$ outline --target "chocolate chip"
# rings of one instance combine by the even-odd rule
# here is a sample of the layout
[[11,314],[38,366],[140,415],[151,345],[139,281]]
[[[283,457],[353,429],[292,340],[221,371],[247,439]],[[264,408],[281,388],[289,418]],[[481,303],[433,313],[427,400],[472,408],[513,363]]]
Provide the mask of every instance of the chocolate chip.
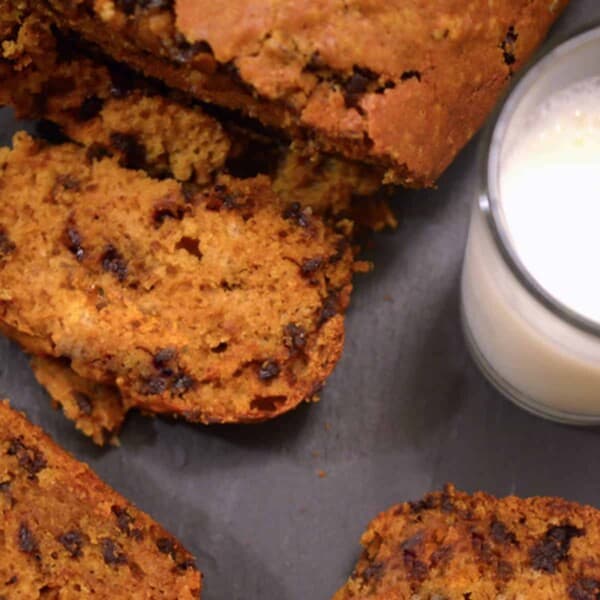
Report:
[[78,120],[84,122],[92,119],[99,114],[103,107],[103,100],[95,96],[88,98],[86,98],[80,107],[77,116]]
[[6,581],[5,585],[13,585],[18,582],[18,577],[17,575],[13,575],[10,579]]
[[176,375],[171,385],[171,390],[177,393],[184,393],[194,388],[196,383],[194,379],[186,374],[181,373]]
[[428,574],[428,568],[425,563],[417,558],[416,553],[411,550],[403,550],[403,562],[410,578],[420,582],[425,580]]
[[91,415],[93,411],[93,405],[92,401],[89,396],[83,393],[78,391],[74,391],[72,395],[81,413],[87,416]]
[[124,508],[114,505],[111,509],[116,518],[118,528],[122,532],[128,535],[131,535],[131,525],[136,521],[129,513],[126,508]]
[[503,53],[503,56],[505,64],[509,66],[513,65],[516,61],[516,59],[515,55],[511,52],[505,50]]
[[315,258],[308,259],[303,262],[301,266],[301,272],[303,276],[308,276],[320,269],[323,264],[323,257],[313,257]]
[[29,478],[34,479],[39,472],[47,466],[47,462],[43,454],[38,448],[26,446],[23,442],[21,437],[17,438],[13,438],[10,443],[7,454],[12,456],[16,456],[18,461],[19,465],[29,473]]
[[67,248],[76,258],[78,261],[82,261],[84,257],[85,253],[84,249],[82,245],[82,240],[81,236],[78,231],[75,227],[71,225],[66,227],[65,234],[65,240]]
[[10,491],[10,481],[5,481],[7,482],[0,482],[0,493],[4,493],[8,494]]
[[324,299],[319,318],[318,324],[321,325],[323,324],[338,314],[339,308],[339,300],[337,294],[332,292]]
[[106,271],[115,275],[119,281],[123,282],[127,278],[128,272],[127,263],[122,255],[117,250],[114,246],[108,244],[101,258],[102,267]]
[[10,239],[7,232],[4,228],[0,226],[0,260],[10,254],[16,250],[16,246],[14,242]]
[[347,108],[356,108],[362,96],[367,90],[369,85],[372,81],[376,81],[379,77],[377,74],[366,68],[362,68],[355,66],[353,71],[353,75],[344,83],[344,100]]
[[260,365],[258,372],[258,376],[260,380],[264,381],[268,381],[273,379],[277,377],[280,373],[280,366],[276,361],[272,359],[268,359]]
[[67,174],[58,176],[56,181],[57,185],[61,186],[64,190],[69,191],[80,191],[81,186],[81,182],[77,178],[72,175]]
[[211,348],[211,352],[218,354],[222,353],[226,351],[228,347],[228,343],[226,342],[221,342],[216,346]]
[[122,154],[119,164],[123,167],[131,169],[141,170],[147,167],[147,161],[146,150],[144,146],[134,134],[119,132],[112,132],[110,135],[111,146]]
[[546,532],[543,537],[530,551],[530,557],[533,569],[552,574],[556,571],[558,564],[567,558],[570,547],[571,540],[575,537],[579,537],[585,534],[584,530],[568,524],[566,525],[550,527]]
[[409,502],[408,504],[410,509],[412,513],[417,514],[426,510],[430,510],[436,508],[437,504],[436,500],[436,496],[433,494],[429,494],[424,498],[416,502]]
[[306,330],[302,327],[293,323],[290,323],[284,327],[285,344],[290,350],[297,351],[301,351],[305,348],[307,340],[307,335]]
[[159,395],[165,392],[167,388],[167,380],[161,377],[153,377],[143,381],[142,392],[145,395]]
[[82,554],[82,548],[84,544],[84,539],[81,533],[76,530],[71,530],[59,536],[57,539],[64,547],[68,551],[72,558],[79,558]]
[[40,560],[39,547],[37,540],[25,522],[22,522],[19,527],[18,534],[18,542],[20,550],[25,553],[32,555],[38,560]]
[[197,568],[195,562],[191,559],[187,559],[178,563],[177,566],[178,569],[183,571],[184,570],[191,569],[195,571],[197,570]]
[[284,219],[293,221],[301,227],[305,228],[309,226],[311,222],[309,213],[302,209],[299,203],[295,202],[285,209],[282,215]]
[[105,538],[101,540],[101,546],[104,562],[108,565],[119,565],[127,563],[127,557],[125,553],[123,553],[119,545],[110,538]]
[[104,158],[113,156],[109,149],[105,146],[97,142],[93,142],[88,148],[86,152],[86,158],[88,162],[98,161]]
[[161,370],[172,360],[176,357],[177,353],[176,349],[172,348],[163,348],[156,353],[153,358],[153,364],[156,369]]
[[319,51],[314,51],[311,55],[309,59],[304,68],[305,71],[312,72],[316,72],[321,71],[327,68],[327,64],[321,55]]
[[159,551],[164,554],[169,554],[174,555],[175,550],[175,546],[172,540],[168,538],[160,538],[156,540],[156,545]]
[[403,72],[401,76],[401,81],[406,81],[413,78],[417,79],[420,83],[422,77],[421,72],[417,70],[408,70],[404,72]]
[[498,520],[494,520],[491,525],[490,528],[491,535],[493,540],[499,543],[504,544],[518,544],[515,534],[507,528],[507,526],[502,522]]
[[507,66],[512,66],[516,61],[516,57],[514,51],[514,47],[519,37],[513,25],[511,25],[508,30],[506,34],[504,39],[500,45],[501,50],[502,48],[504,61]]

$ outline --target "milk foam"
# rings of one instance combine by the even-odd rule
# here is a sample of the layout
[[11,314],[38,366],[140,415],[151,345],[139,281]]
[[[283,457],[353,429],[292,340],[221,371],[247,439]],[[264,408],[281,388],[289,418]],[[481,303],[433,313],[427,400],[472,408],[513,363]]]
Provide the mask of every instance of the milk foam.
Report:
[[551,96],[537,109],[515,143],[503,152],[500,174],[500,206],[513,247],[525,267],[544,289],[561,302],[582,315],[600,323],[600,77],[579,82]]

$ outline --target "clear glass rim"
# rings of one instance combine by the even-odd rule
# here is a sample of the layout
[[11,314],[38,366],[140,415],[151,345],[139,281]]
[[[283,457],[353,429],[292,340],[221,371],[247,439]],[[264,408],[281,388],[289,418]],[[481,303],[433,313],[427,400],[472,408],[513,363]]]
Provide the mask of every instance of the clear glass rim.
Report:
[[[479,198],[479,209],[483,212],[493,237],[499,250],[516,279],[544,306],[562,320],[587,333],[600,338],[600,323],[586,317],[563,303],[547,291],[526,268],[515,251],[508,235],[503,226],[499,206],[499,192],[497,178],[503,141],[514,112],[528,92],[532,84],[541,74],[551,71],[555,60],[570,53],[579,46],[598,39],[600,49],[600,25],[595,23],[556,43],[521,74],[496,113],[482,140],[485,148],[483,166],[483,190]],[[600,65],[597,72],[600,76]]]

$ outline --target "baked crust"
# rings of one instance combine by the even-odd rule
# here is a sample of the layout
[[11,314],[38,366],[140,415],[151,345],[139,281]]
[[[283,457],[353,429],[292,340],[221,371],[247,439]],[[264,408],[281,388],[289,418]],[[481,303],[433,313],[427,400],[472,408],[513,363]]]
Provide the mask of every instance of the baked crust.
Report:
[[0,401],[0,514],[2,518],[2,543],[0,547],[0,596],[7,598],[34,598],[45,597],[76,598],[92,596],[101,599],[125,598],[140,599],[161,598],[179,600],[200,598],[201,576],[190,553],[157,523],[101,481],[87,465],[79,462],[58,446],[40,429],[34,426],[21,414],[11,409],[6,401]]
[[472,495],[457,491],[454,486],[448,484],[443,491],[427,495],[423,500],[398,505],[379,515],[370,525],[362,537],[364,552],[346,585],[334,596],[334,600],[366,599],[375,600],[464,600],[511,599],[594,600],[600,593],[600,513],[596,509],[557,498],[541,497],[522,499],[513,496],[501,499],[479,492]]
[[111,55],[173,86],[192,93],[200,99],[237,109],[285,131],[293,138],[314,140],[321,150],[338,152],[349,158],[367,161],[386,168],[385,180],[411,186],[431,186],[488,115],[515,71],[524,64],[569,0],[508,0],[500,3],[483,0],[412,0],[335,2],[330,0],[304,2],[234,0],[224,4],[206,0],[182,0],[158,2],[107,0],[37,0],[29,3],[66,29],[72,29],[103,46]]

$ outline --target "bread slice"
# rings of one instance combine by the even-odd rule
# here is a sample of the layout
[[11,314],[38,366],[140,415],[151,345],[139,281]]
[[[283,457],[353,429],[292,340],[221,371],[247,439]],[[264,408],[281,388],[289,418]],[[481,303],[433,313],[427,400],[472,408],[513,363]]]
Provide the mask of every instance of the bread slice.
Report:
[[579,505],[559,498],[539,497],[523,499],[512,496],[501,500],[480,492],[471,495],[458,491],[449,484],[443,491],[427,495],[422,501],[400,504],[379,515],[369,526],[362,538],[364,552],[347,584],[334,596],[334,600],[366,599],[375,600],[485,600],[489,599],[556,600],[592,600],[600,596],[600,512],[592,507]]
[[21,414],[11,409],[6,401],[0,401],[0,512],[2,519],[0,530],[0,596],[4,598],[73,598],[77,597],[150,599],[159,598],[179,600],[200,598],[201,576],[190,553],[174,538],[150,517],[138,509],[100,480],[89,467],[81,463],[55,444],[42,430],[34,426]]
[[315,396],[341,356],[344,334],[344,312],[349,300],[354,259],[346,238],[297,205],[286,206],[272,193],[269,182],[260,178],[241,181],[225,178],[209,190],[194,192],[172,180],[154,181],[140,171],[121,169],[113,159],[90,161],[84,150],[74,145],[44,146],[22,133],[16,137],[14,150],[2,150],[0,189],[0,330],[20,342],[28,352],[66,360],[75,374],[93,382],[118,388],[125,410],[135,407],[149,412],[171,414],[202,423],[251,422],[272,418]]
[[111,56],[202,100],[239,110],[285,132],[293,139],[312,139],[321,150],[337,152],[349,158],[367,161],[386,169],[385,180],[412,186],[430,186],[482,124],[517,69],[523,65],[569,0],[472,0],[467,4],[460,2],[412,0],[302,3],[292,2],[227,1],[226,5],[205,0],[146,1],[88,0],[12,0],[12,6],[28,4],[66,30],[73,30],[102,46]]
[[113,155],[124,167],[142,169],[157,178],[172,177],[179,181],[202,186],[211,184],[218,175],[226,172],[244,178],[262,173],[271,177],[274,191],[288,203],[297,202],[328,218],[349,216],[373,230],[397,225],[385,194],[378,192],[381,174],[363,165],[317,153],[310,146],[287,143],[260,129],[251,129],[232,115],[212,110],[210,115],[188,95],[173,93],[155,80],[145,78],[125,66],[103,56],[97,49],[52,30],[49,23],[29,14],[20,22],[15,20],[0,38],[4,40],[0,73],[0,103],[14,106],[20,118],[45,119],[59,126],[62,134],[86,147],[91,155]]

